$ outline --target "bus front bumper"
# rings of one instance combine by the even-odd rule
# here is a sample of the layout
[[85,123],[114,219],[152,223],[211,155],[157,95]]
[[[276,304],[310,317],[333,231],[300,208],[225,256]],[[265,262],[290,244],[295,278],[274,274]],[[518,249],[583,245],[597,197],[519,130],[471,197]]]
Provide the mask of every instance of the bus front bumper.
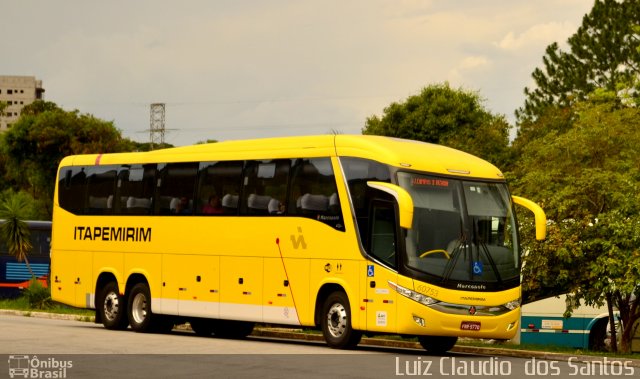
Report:
[[520,324],[520,307],[502,314],[488,315],[479,315],[472,306],[467,307],[467,314],[451,313],[433,308],[416,302],[410,299],[398,296],[398,330],[401,334],[416,335],[451,336],[487,339],[510,339],[515,336]]

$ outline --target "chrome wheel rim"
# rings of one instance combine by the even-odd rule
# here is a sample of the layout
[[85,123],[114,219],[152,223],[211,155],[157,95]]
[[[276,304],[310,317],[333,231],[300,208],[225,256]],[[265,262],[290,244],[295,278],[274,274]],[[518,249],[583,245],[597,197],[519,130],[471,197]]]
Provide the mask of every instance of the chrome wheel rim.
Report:
[[330,308],[327,314],[327,320],[328,330],[333,337],[341,337],[344,333],[347,327],[347,313],[345,307],[339,303],[334,303]]
[[119,312],[119,299],[118,295],[114,292],[109,292],[105,298],[103,305],[104,315],[107,320],[111,321],[115,320]]
[[146,319],[147,315],[147,300],[144,294],[138,293],[134,298],[132,304],[131,314],[136,324],[141,324]]

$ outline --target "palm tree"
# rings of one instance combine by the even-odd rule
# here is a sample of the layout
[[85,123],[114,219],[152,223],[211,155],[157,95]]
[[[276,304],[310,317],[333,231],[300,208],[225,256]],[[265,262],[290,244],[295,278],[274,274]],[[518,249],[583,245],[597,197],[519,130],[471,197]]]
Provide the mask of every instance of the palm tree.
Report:
[[10,197],[0,202],[0,218],[5,220],[0,226],[0,238],[4,240],[7,246],[9,254],[14,256],[18,262],[24,261],[33,279],[36,279],[32,270],[27,257],[32,248],[30,237],[30,232],[27,225],[20,217],[20,213],[25,209],[26,205],[20,198],[14,197]]

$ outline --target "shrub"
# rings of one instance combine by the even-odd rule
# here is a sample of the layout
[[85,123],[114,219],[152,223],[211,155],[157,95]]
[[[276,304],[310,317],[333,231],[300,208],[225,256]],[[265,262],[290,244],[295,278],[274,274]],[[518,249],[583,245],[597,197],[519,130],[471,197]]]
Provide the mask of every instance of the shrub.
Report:
[[22,295],[28,302],[28,303],[32,309],[40,309],[42,310],[51,308],[53,304],[50,293],[50,289],[43,286],[41,282],[35,279],[32,279],[28,287],[24,289]]

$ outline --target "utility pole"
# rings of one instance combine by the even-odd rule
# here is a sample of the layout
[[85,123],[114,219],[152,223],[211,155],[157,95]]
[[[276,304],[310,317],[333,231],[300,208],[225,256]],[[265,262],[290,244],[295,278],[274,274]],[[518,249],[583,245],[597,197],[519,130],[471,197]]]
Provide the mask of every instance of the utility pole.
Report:
[[154,150],[155,147],[164,144],[165,126],[165,103],[152,103],[150,106],[150,150]]

